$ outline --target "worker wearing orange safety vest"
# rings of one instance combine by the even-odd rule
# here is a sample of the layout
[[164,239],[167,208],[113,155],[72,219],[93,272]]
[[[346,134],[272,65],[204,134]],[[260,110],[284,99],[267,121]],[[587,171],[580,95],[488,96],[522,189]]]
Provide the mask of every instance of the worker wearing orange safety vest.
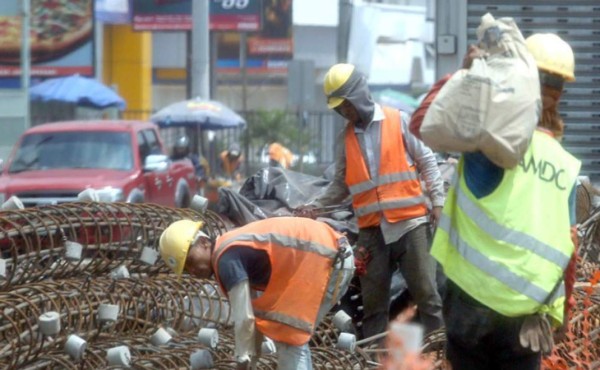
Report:
[[268,146],[269,162],[270,166],[277,166],[282,168],[287,169],[292,165],[293,158],[293,154],[289,149],[277,142],[273,142]]
[[[556,139],[562,136],[564,126],[557,109],[564,82],[574,80],[574,56],[570,46],[555,34],[534,34],[524,41],[538,66],[542,96],[542,110],[536,131],[523,158],[515,168],[505,169],[498,167],[480,152],[464,153],[459,162],[457,176],[450,190],[432,247],[432,254],[440,262],[448,278],[444,309],[447,337],[447,356],[453,369],[540,369],[541,353],[551,353],[553,344],[552,324],[557,327],[567,323],[571,292],[575,280],[576,242],[575,217],[575,185],[581,162],[564,150]],[[437,83],[414,114],[410,129],[417,132],[427,109],[447,79]],[[469,68],[473,59],[483,57],[479,48],[471,46],[464,60],[463,68]]]
[[228,149],[220,153],[219,157],[221,170],[222,174],[225,178],[238,181],[241,179],[241,175],[240,171],[244,158],[237,143],[232,143]]
[[[443,325],[440,296],[437,291],[435,262],[429,254],[431,235],[429,220],[434,224],[444,202],[443,181],[432,151],[408,132],[408,115],[395,109],[383,107],[373,101],[364,75],[351,64],[336,64],[329,69],[324,79],[324,89],[329,108],[333,109],[348,121],[339,142],[334,179],[323,195],[314,202],[300,208],[307,209],[338,204],[350,195],[359,226],[359,232],[355,256],[361,263],[357,267],[367,267],[360,278],[364,312],[362,327],[362,336],[369,337],[387,330],[392,273],[398,268],[407,282],[408,289],[418,306],[421,320],[427,333],[439,328]],[[433,208],[428,211],[428,200],[421,190],[421,177],[425,182]]]
[[[263,335],[276,342],[278,358],[278,369],[308,370],[312,368],[311,357],[308,342],[319,322],[345,292],[353,275],[354,269],[352,250],[345,237],[323,223],[303,218],[279,217],[254,222],[224,234],[213,242],[201,229],[202,224],[188,220],[177,221],[169,226],[162,234],[160,240],[160,252],[163,259],[175,273],[181,274],[184,269],[193,276],[207,278],[213,274],[230,301],[235,330],[235,356],[240,368],[250,367],[257,362],[261,348],[256,348],[257,338]],[[261,291],[260,295],[251,298],[251,291]]]

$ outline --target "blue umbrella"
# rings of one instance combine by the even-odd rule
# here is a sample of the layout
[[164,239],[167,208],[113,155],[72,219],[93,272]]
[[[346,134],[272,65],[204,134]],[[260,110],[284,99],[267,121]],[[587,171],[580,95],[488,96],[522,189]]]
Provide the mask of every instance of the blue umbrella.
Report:
[[58,101],[80,105],[89,106],[101,109],[114,106],[123,111],[126,106],[125,100],[112,90],[95,79],[85,77],[78,75],[73,75],[66,77],[52,78],[30,88],[30,98],[34,101]]
[[151,120],[163,128],[170,127],[195,127],[208,130],[215,130],[242,127],[246,125],[246,121],[239,115],[223,104],[217,101],[195,98],[196,99],[187,100],[174,103],[160,110],[150,117]]

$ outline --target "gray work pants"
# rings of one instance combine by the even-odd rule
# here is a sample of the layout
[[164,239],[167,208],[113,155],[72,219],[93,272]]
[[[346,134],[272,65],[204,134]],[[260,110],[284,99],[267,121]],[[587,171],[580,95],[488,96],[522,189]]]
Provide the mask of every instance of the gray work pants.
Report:
[[362,328],[364,337],[369,337],[387,330],[390,300],[390,289],[392,273],[398,268],[406,281],[410,293],[418,307],[420,318],[426,334],[443,326],[441,298],[437,290],[435,261],[430,254],[431,233],[428,224],[422,224],[401,237],[398,241],[386,245],[379,227],[360,229],[357,246],[363,246],[369,251],[371,259],[368,265],[366,274],[360,278],[364,315]]

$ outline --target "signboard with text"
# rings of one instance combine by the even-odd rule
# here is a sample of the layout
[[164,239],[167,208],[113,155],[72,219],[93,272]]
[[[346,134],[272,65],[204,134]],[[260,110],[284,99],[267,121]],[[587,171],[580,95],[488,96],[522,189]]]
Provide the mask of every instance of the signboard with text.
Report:
[[211,0],[210,5],[210,29],[224,31],[258,31],[261,27],[261,0]]
[[192,9],[192,4],[191,0],[133,0],[133,28],[137,31],[162,31],[185,30],[191,30],[192,26],[192,19],[191,15]]
[[[165,31],[192,30],[192,0],[133,0],[133,28],[137,31]],[[209,0],[210,14],[209,18],[211,30],[228,31],[258,31],[261,27],[261,18],[262,0]]]
[[[264,0],[261,11],[262,27],[260,31],[249,34],[247,40],[247,55],[246,63],[248,74],[273,73],[287,73],[287,63],[293,58],[292,17],[292,0]],[[239,32],[221,32],[217,37],[217,66],[218,72],[235,74],[240,72],[240,58],[239,49],[240,37]]]

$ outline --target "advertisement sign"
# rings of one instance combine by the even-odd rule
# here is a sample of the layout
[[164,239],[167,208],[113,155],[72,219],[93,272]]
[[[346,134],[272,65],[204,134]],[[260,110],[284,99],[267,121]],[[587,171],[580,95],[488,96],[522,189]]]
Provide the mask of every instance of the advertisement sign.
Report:
[[[133,0],[134,9],[133,26],[135,31],[159,31],[192,30],[192,0]],[[259,31],[261,24],[261,0],[209,0],[210,16],[209,21],[211,30],[226,31],[230,30],[239,31]]]
[[[75,74],[93,75],[93,0],[31,0],[31,28],[30,32],[31,70],[31,76],[50,77]],[[12,7],[10,2],[0,1],[0,77],[20,77],[21,29],[21,17],[10,15]]]
[[133,0],[133,29],[137,31],[163,31],[186,30],[191,30],[192,26],[192,19],[191,15],[192,9],[192,4],[191,0]]
[[[263,0],[261,17],[263,26],[259,32],[247,34],[247,70],[249,74],[272,73],[286,73],[288,61],[293,58],[292,17],[292,0]],[[218,34],[217,68],[219,73],[240,73],[240,60],[239,49],[240,37],[238,32],[224,32]]]
[[95,0],[95,15],[97,20],[109,24],[126,24],[130,23],[132,14],[131,0]]
[[210,29],[221,31],[256,31],[260,30],[261,22],[261,0],[211,0],[210,5]]

